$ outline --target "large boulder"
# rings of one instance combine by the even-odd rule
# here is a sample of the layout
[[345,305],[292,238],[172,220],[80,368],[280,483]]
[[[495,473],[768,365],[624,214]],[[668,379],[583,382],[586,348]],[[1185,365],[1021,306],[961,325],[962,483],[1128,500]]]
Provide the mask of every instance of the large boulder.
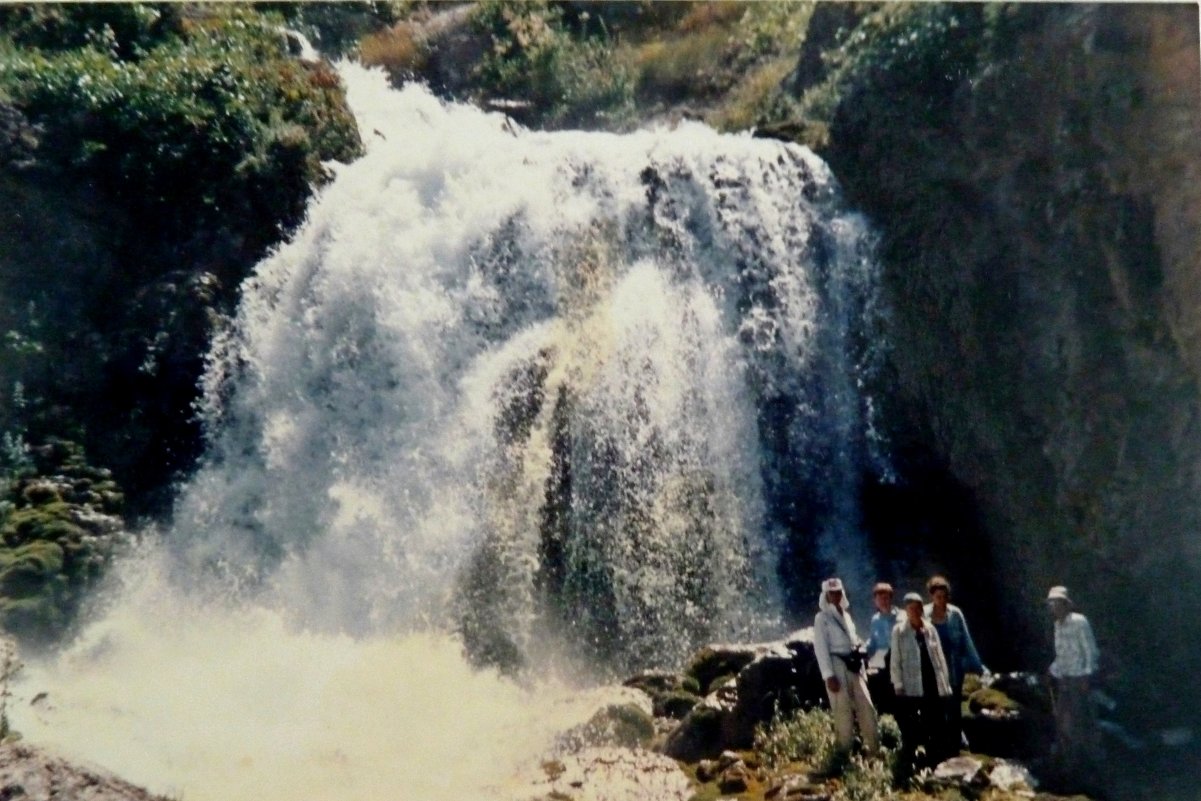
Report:
[[1047,753],[1055,734],[1048,689],[1036,674],[1020,672],[997,675],[985,686],[980,686],[969,694],[967,700],[968,712],[963,719],[963,729],[973,750],[1000,757],[1032,759]]
[[706,646],[692,660],[689,671],[709,692],[704,699],[691,710],[666,740],[663,749],[666,754],[686,762],[715,757],[727,749],[744,749],[752,746],[756,726],[771,720],[774,715],[820,704],[825,696],[813,650],[811,632],[805,629],[782,641],[754,644],[727,644]]

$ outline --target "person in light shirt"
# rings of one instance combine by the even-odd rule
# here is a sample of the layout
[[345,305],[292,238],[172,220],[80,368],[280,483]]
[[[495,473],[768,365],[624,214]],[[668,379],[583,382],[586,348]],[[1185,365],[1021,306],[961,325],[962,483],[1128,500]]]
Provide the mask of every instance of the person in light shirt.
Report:
[[879,582],[873,588],[873,601],[877,610],[872,616],[870,622],[870,634],[867,646],[868,664],[868,674],[867,678],[870,695],[878,714],[894,714],[895,700],[889,670],[889,660],[892,631],[896,624],[904,617],[898,608],[893,605],[894,591],[892,585],[886,582]]
[[1090,697],[1092,678],[1098,669],[1099,651],[1089,622],[1083,614],[1075,611],[1066,587],[1054,586],[1049,591],[1047,601],[1054,623],[1055,658],[1049,668],[1053,687],[1054,710],[1057,738],[1057,755],[1062,769],[1069,773],[1079,772],[1094,755],[1098,737]]
[[857,634],[855,624],[848,612],[849,605],[841,580],[835,577],[823,580],[818,612],[814,620],[814,651],[822,677],[825,682],[835,727],[836,743],[840,756],[844,759],[850,752],[856,722],[866,751],[874,755],[878,750],[878,725],[877,716],[868,692],[862,666],[853,669],[846,663],[861,642]]

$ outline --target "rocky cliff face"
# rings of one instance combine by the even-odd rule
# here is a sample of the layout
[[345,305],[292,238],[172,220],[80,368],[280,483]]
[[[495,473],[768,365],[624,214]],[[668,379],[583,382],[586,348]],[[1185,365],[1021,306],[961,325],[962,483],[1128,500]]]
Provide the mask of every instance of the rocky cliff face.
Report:
[[[886,21],[859,28],[875,39],[842,92],[830,124],[828,158],[854,204],[867,211],[881,231],[891,326],[893,414],[898,452],[946,467],[947,485],[963,487],[980,508],[980,525],[944,535],[958,540],[946,567],[968,580],[992,564],[992,622],[1015,643],[1039,638],[1049,627],[1040,603],[1049,584],[1066,583],[1092,618],[1112,667],[1150,708],[1188,708],[1177,699],[1190,657],[1180,645],[1201,635],[1188,590],[1201,576],[1201,395],[1201,315],[1198,294],[1201,283],[1201,95],[1196,6],[1046,5],[1028,6],[931,6],[893,27]],[[1158,669],[1146,673],[1148,652]]]

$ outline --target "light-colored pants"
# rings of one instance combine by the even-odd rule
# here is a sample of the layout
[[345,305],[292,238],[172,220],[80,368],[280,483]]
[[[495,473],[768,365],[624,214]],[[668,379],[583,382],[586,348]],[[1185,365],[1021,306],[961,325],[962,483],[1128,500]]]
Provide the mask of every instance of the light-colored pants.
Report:
[[869,695],[865,679],[862,674],[850,674],[844,663],[836,656],[831,659],[834,673],[840,684],[839,692],[834,693],[827,690],[835,728],[837,747],[843,751],[849,751],[853,743],[854,724],[857,719],[860,735],[866,750],[870,755],[878,752],[878,726],[876,712]]

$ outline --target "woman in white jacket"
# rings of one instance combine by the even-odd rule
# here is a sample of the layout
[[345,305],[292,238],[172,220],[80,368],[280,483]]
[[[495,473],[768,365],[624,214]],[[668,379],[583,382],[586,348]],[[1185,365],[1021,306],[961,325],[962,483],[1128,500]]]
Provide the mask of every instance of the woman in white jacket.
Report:
[[937,630],[924,615],[922,596],[910,592],[904,597],[905,619],[894,627],[891,638],[891,679],[897,698],[897,718],[902,737],[902,761],[911,764],[919,747],[923,748],[926,762],[934,764],[953,754],[959,737],[950,724],[949,705],[955,701],[950,683],[948,665]]

